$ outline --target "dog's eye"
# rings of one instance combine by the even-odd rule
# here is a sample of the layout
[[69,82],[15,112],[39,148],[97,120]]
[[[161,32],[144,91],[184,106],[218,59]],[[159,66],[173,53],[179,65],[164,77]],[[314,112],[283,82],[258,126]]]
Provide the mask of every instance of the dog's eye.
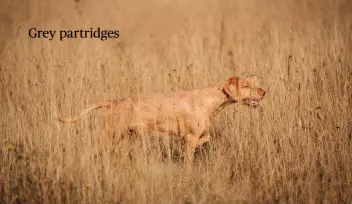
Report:
[[250,86],[248,85],[244,86],[242,87],[244,88],[250,88]]

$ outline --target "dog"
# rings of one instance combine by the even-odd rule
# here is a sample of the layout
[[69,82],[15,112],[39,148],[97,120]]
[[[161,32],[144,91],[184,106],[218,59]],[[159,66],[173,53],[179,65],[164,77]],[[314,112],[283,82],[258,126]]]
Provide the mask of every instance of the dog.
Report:
[[109,100],[97,102],[81,112],[80,115],[72,117],[57,117],[56,119],[64,123],[71,123],[80,119],[92,111],[99,108],[105,108],[105,129],[107,134],[118,131],[121,133],[125,130],[133,130],[140,134],[144,132],[151,133],[156,133],[164,135],[171,135],[181,137],[186,141],[184,146],[185,158],[188,168],[193,166],[194,152],[197,147],[210,140],[209,128],[217,113],[229,105],[236,103],[244,104],[250,107],[257,107],[265,95],[265,91],[261,88],[255,87],[250,78],[238,77],[231,77],[222,84],[211,85],[201,88],[183,91],[168,93],[158,93],[141,96],[135,96],[124,98],[117,100]]

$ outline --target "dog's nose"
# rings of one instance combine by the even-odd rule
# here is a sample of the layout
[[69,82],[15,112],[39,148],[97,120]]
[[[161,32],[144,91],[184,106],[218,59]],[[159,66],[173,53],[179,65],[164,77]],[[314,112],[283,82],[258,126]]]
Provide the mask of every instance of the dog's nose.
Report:
[[259,88],[258,89],[258,94],[263,97],[265,96],[265,91],[263,89]]

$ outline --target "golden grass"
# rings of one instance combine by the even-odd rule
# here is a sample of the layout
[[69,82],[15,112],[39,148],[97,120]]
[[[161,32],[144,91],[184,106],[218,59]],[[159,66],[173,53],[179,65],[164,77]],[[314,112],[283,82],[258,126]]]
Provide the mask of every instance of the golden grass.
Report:
[[[352,200],[352,22],[352,4],[347,0],[320,0],[216,1],[154,0],[146,3],[137,0],[116,2],[111,0],[95,1],[19,1],[1,2],[0,17],[0,87],[2,116],[0,122],[0,203],[22,202],[27,203],[224,203],[251,202],[306,202],[315,203],[328,202],[337,203]],[[113,155],[106,154],[98,141],[102,126],[100,110],[74,125],[61,124],[53,120],[54,116],[75,114],[95,100],[115,99],[134,94],[188,89],[214,83],[221,83],[231,76],[255,74],[261,78],[261,83],[267,94],[260,108],[252,109],[235,104],[219,114],[212,128],[212,141],[197,159],[194,172],[187,177],[180,162],[160,161],[161,150],[157,145],[144,151],[138,144],[129,147],[124,143],[119,145],[120,151]],[[98,27],[120,31],[120,39],[103,41],[95,39],[75,39],[60,41],[28,38],[28,29],[32,27],[52,29],[88,29]]]

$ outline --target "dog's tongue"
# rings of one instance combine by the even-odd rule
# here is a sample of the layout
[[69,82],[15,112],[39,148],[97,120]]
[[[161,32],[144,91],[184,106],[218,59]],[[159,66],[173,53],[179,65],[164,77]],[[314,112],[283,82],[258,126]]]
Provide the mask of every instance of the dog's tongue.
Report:
[[255,107],[259,105],[259,102],[255,100],[249,100],[248,103],[249,106]]
[[254,106],[258,105],[258,102],[256,101],[250,101],[250,103],[253,107]]

